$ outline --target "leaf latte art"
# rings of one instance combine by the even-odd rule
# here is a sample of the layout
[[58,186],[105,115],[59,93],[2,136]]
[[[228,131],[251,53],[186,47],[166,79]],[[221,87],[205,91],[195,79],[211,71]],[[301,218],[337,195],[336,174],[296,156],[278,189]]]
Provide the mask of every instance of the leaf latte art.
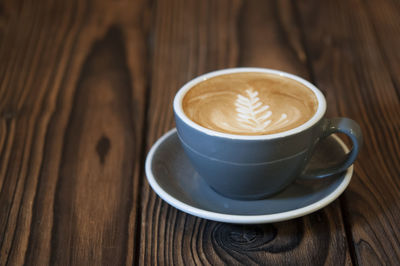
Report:
[[318,105],[317,99],[314,93],[308,88],[302,84],[294,80],[276,75],[271,74],[247,72],[222,75],[202,81],[190,89],[183,98],[182,103],[182,108],[189,119],[203,127],[224,133],[244,135],[258,135],[271,134],[286,131],[299,126],[309,120],[316,112]]
[[247,93],[248,97],[243,96],[239,94],[235,103],[236,107],[237,115],[237,120],[242,123],[242,127],[255,132],[262,132],[266,130],[268,126],[274,127],[283,125],[288,122],[287,115],[286,113],[282,113],[279,119],[271,125],[272,120],[268,118],[270,118],[272,114],[272,111],[269,111],[269,106],[263,104],[257,96],[258,92],[248,88],[245,92]]

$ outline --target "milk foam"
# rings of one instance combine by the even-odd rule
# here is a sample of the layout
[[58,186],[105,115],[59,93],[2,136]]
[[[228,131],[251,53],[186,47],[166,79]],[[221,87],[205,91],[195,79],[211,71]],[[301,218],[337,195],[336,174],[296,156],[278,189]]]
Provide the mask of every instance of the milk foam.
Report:
[[182,102],[182,106],[185,113],[192,121],[204,127],[221,132],[234,134],[249,135],[259,135],[276,133],[288,130],[296,127],[306,122],[315,114],[318,104],[316,97],[310,89],[296,81],[273,74],[257,73],[237,73],[218,76],[202,82],[191,88],[185,96]]

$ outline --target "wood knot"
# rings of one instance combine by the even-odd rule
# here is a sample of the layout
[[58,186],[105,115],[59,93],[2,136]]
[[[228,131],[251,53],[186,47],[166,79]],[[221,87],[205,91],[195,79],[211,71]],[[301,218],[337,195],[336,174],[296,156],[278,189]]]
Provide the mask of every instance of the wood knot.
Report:
[[7,121],[12,119],[16,117],[17,116],[17,112],[15,111],[5,111],[1,113],[1,117],[6,120],[7,120]]
[[265,225],[261,226],[255,225],[245,225],[247,226],[239,225],[225,224],[221,224],[216,226],[213,233],[214,238],[220,246],[226,247],[230,249],[242,252],[263,250],[263,246],[274,239],[276,236],[276,229],[271,225]]
[[110,149],[110,145],[111,146],[109,138],[106,136],[102,136],[98,141],[96,146],[96,150],[99,157],[100,163],[103,165],[105,162],[106,157]]

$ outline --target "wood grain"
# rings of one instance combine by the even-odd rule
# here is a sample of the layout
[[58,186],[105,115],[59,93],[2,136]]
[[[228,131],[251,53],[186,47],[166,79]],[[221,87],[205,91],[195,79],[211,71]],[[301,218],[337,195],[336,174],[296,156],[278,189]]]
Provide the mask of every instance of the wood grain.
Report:
[[[400,4],[397,0],[304,1],[178,0],[58,1],[40,0],[32,2],[19,0],[2,0],[0,4],[0,265],[295,265],[400,265],[400,199],[399,195],[400,157],[400,59],[398,49],[400,42]],[[348,189],[341,198],[322,210],[304,217],[281,223],[245,226],[212,222],[182,213],[164,202],[149,188],[142,170],[146,153],[160,136],[173,127],[172,100],[177,90],[186,82],[196,76],[212,70],[236,66],[252,66],[275,68],[299,75],[315,83],[325,93],[328,104],[328,116],[348,116],[359,122],[365,135],[365,144],[355,166],[355,175]]]
[[366,12],[368,13],[368,17],[373,28],[377,43],[382,53],[383,62],[387,67],[389,72],[397,94],[397,97],[400,98],[400,78],[398,74],[400,71],[400,54],[397,49],[400,45],[400,38],[398,37],[400,33],[400,19],[399,15],[400,9],[400,3],[396,1],[387,0],[378,2],[372,1],[366,1]]
[[126,262],[131,265],[134,260],[136,232],[136,216],[145,104],[146,74],[146,34],[148,21],[145,1],[120,1],[116,4],[104,2],[43,1],[33,3],[10,1],[1,4],[1,68],[0,104],[1,112],[0,232],[0,265],[5,265],[88,264],[109,264]]
[[[330,110],[329,114],[351,117],[360,123],[365,136],[365,145],[355,165],[355,176],[344,197],[346,217],[346,223],[349,227],[357,260],[360,264],[371,265],[385,264],[397,266],[400,262],[400,231],[398,225],[400,221],[399,195],[400,157],[400,99],[396,89],[397,75],[393,75],[399,63],[397,47],[392,45],[400,41],[399,35],[385,35],[388,45],[383,38],[386,31],[393,32],[397,30],[392,23],[399,23],[398,16],[393,18],[394,12],[398,12],[398,3],[387,1],[371,4],[356,0],[343,2],[329,1],[322,5],[317,1],[299,5],[306,38],[306,43],[311,55],[311,63],[318,86],[325,88],[331,100],[330,106],[337,105],[336,110]],[[376,31],[374,25],[381,28]]]
[[[296,25],[291,4],[285,1],[277,5],[271,1],[249,1],[245,2],[233,1],[205,1],[200,3],[192,1],[171,1],[167,4],[161,1],[155,6],[154,43],[151,95],[149,107],[148,148],[156,139],[173,126],[171,102],[175,93],[183,83],[195,75],[214,69],[236,66],[258,66],[275,68],[307,76],[307,63],[300,30]],[[335,264],[342,265],[351,263],[339,204],[335,203],[321,211],[306,217],[287,222],[265,225],[243,226],[212,222],[193,217],[173,208],[158,198],[145,182],[143,187],[140,265],[187,265],[204,264],[208,265],[311,264]]]

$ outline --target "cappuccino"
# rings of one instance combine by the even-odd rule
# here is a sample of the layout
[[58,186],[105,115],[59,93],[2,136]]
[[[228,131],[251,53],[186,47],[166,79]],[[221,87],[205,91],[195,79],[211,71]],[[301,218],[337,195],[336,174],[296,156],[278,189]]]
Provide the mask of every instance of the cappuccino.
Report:
[[187,117],[194,122],[206,128],[224,133],[243,135],[263,135],[283,132],[295,128],[310,120],[318,108],[318,100],[313,91],[301,83],[292,79],[274,74],[253,72],[226,74],[204,80],[193,87],[186,93],[182,101],[182,108]]

